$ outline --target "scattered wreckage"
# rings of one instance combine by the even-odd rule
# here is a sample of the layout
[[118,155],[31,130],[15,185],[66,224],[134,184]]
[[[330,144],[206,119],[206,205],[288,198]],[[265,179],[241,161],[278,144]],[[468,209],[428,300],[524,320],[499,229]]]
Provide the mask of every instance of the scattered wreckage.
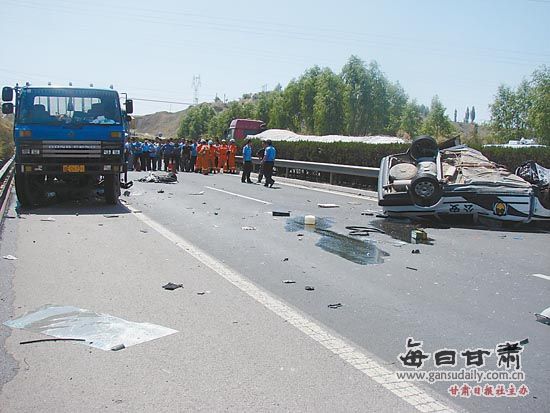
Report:
[[518,168],[513,174],[500,165],[490,161],[480,152],[465,145],[457,145],[439,149],[434,138],[427,136],[420,136],[415,139],[407,152],[384,157],[381,161],[378,184],[378,201],[387,216],[400,217],[446,217],[456,215],[469,215],[476,221],[484,218],[492,220],[528,223],[536,220],[550,222],[550,171],[532,161],[528,161]]

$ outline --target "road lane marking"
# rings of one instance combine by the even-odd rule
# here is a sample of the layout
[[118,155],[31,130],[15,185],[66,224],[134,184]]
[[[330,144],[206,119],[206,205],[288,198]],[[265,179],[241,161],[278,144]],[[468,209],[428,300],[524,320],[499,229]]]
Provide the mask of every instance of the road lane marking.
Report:
[[316,188],[306,186],[302,185],[283,182],[278,181],[278,184],[297,188],[310,190],[314,191],[327,193],[337,195],[349,197],[353,198],[378,202],[378,199],[376,198],[365,196],[352,194],[336,191],[326,189]]
[[270,205],[272,203],[270,202],[269,202],[250,197],[243,195],[227,191],[212,187],[208,186],[205,186],[205,188],[224,193],[243,198],[251,200],[257,202],[262,203],[266,205]]
[[[391,371],[376,361],[369,355],[351,346],[341,339],[327,331],[319,324],[308,319],[299,312],[261,288],[252,283],[245,277],[191,243],[150,218],[145,213],[133,214],[138,219],[212,270],[268,309],[337,356],[345,362],[361,372],[421,412],[455,412],[451,407],[436,399],[414,384],[397,378],[395,372]],[[126,208],[135,213],[136,209],[127,203]]]
[[533,274],[529,275],[532,277],[536,277],[546,280],[550,281],[550,276],[549,276],[542,274]]

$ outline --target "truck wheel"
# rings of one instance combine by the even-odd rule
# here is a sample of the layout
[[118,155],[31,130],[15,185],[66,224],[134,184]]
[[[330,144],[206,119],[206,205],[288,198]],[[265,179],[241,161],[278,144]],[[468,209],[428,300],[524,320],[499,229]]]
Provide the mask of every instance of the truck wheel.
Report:
[[15,185],[17,197],[20,204],[24,207],[31,207],[39,203],[44,197],[44,175],[28,175],[15,172]]
[[435,205],[442,197],[442,190],[437,178],[430,174],[420,174],[412,180],[410,187],[410,194],[413,201],[416,205],[427,207]]
[[120,180],[118,174],[111,175],[106,175],[104,178],[104,193],[105,199],[107,204],[114,205],[118,203],[118,199],[120,194]]

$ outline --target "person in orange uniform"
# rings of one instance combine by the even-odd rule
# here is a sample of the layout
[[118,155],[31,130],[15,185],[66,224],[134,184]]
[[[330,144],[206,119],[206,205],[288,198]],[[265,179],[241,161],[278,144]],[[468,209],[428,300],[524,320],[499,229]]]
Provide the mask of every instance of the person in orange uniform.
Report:
[[209,147],[204,138],[201,142],[201,143],[197,149],[198,155],[198,163],[202,173],[205,175],[209,175]]
[[218,170],[221,170],[221,172],[227,172],[227,156],[228,146],[225,139],[222,139],[221,144],[219,145],[218,166]]
[[234,139],[230,139],[230,143],[228,147],[228,168],[230,172],[230,173],[235,174],[236,172],[236,162],[235,158],[237,151],[237,146]]
[[217,149],[213,141],[214,140],[209,140],[208,143],[208,151],[209,149],[208,156],[209,172],[216,174],[216,151]]

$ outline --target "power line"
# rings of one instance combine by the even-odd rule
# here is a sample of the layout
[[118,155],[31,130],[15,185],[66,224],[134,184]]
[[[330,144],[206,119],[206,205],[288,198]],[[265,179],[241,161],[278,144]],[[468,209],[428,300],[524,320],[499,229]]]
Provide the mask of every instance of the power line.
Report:
[[137,98],[132,97],[133,100],[142,101],[152,102],[163,103],[174,104],[190,106],[194,104],[193,103],[185,102],[172,101],[162,100],[153,99]]

